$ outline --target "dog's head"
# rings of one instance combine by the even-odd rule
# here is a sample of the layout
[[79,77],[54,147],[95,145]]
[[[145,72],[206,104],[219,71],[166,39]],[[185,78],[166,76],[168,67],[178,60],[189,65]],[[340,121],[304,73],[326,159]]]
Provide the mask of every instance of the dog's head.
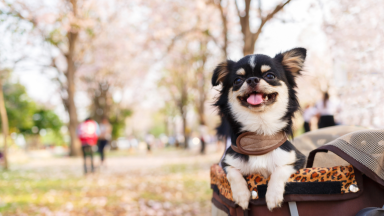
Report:
[[292,135],[292,119],[294,112],[299,109],[299,104],[297,100],[295,89],[296,85],[295,79],[301,72],[306,55],[306,49],[302,48],[295,48],[286,52],[277,54],[274,58],[264,55],[258,54],[245,56],[237,62],[229,60],[218,65],[214,72],[212,79],[212,85],[215,86],[222,84],[222,89],[218,98],[215,104],[219,109],[222,114],[226,116],[232,127],[233,132],[236,134],[247,131],[268,135],[272,135],[284,129],[287,134]]

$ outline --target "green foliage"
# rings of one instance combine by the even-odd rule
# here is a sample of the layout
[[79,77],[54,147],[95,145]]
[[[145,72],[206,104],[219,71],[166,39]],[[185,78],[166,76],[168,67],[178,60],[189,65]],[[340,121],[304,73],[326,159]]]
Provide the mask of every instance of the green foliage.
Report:
[[165,134],[166,131],[165,124],[158,124],[156,125],[150,129],[149,133],[155,136],[155,137],[159,137],[161,134]]
[[88,35],[92,37],[95,36],[95,32],[94,29],[90,28],[87,28],[86,31]]
[[64,40],[64,36],[62,34],[60,29],[58,28],[54,29],[53,31],[49,32],[49,34],[46,38],[47,41],[53,45],[57,46]]
[[50,129],[54,132],[56,133],[60,133],[60,130],[63,125],[62,121],[59,118],[52,110],[48,110],[43,108],[40,108],[34,112],[33,119],[34,126],[36,126],[39,130],[44,129]]
[[27,94],[24,86],[19,83],[12,83],[6,82],[3,87],[5,104],[8,116],[9,124],[9,129],[10,133],[14,132],[19,133],[30,133],[33,126],[33,121],[32,117],[36,109],[36,104],[29,98]]
[[36,104],[27,94],[25,87],[19,83],[14,83],[6,82],[3,87],[5,104],[7,112],[9,124],[9,133],[21,133],[25,135],[29,135],[38,133],[42,129],[48,130],[51,140],[61,141],[61,144],[63,139],[60,130],[63,125],[62,121],[59,118],[53,111],[42,107],[38,107]]
[[51,110],[45,109],[46,108],[41,108],[37,110],[36,110],[33,116],[33,120],[34,126],[39,131],[43,129],[44,129],[48,132],[46,134],[43,138],[43,143],[56,144],[60,144],[64,143],[63,137],[60,131],[63,124],[59,117]]
[[125,127],[125,119],[131,115],[132,113],[133,112],[129,109],[121,109],[116,112],[117,113],[112,114],[110,118],[110,122],[112,126],[112,139],[116,139],[122,135],[123,134],[123,130]]
[[162,134],[166,134],[167,130],[166,125],[166,118],[163,114],[163,113],[168,110],[165,110],[164,109],[159,112],[154,114],[152,117],[152,121],[154,126],[150,129],[149,133],[155,136],[155,137],[159,137]]
[[54,131],[51,129],[46,129],[47,132],[45,136],[42,136],[41,142],[44,144],[49,144],[59,145],[65,145],[65,143],[64,138],[62,134]]

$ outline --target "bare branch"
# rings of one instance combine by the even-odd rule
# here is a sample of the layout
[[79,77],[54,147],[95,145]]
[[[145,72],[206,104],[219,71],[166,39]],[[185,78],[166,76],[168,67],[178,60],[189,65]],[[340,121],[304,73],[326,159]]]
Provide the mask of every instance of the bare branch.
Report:
[[77,16],[77,0],[69,0],[69,1],[71,4],[73,13],[76,18]]
[[224,10],[223,6],[221,5],[222,1],[221,0],[217,3],[213,1],[213,4],[219,9],[221,17],[222,25],[223,23],[222,35],[224,38],[224,43],[222,46],[215,42],[217,41],[214,38],[214,41],[222,50],[224,54],[224,58],[227,59],[228,53],[227,55],[228,39],[228,30],[227,15],[225,11]]
[[262,1],[260,0],[258,0],[258,10],[259,16],[261,19],[262,15]]
[[176,41],[182,38],[186,35],[188,34],[196,31],[196,28],[192,28],[192,29],[182,32],[177,35],[172,39],[170,44],[168,45],[167,50],[166,52],[169,53],[171,49],[172,49]]
[[249,16],[250,4],[251,0],[245,0],[245,11],[242,11],[245,13],[243,17],[243,15],[239,8],[237,0],[235,0],[236,7],[238,14],[238,16],[240,20],[241,28],[243,34],[247,34],[246,33],[249,29]]
[[281,10],[292,0],[287,0],[285,3],[277,5],[274,10],[265,17],[262,17],[261,19],[261,23],[257,31],[257,32],[252,34],[252,38],[253,44],[256,42],[259,36],[262,31],[262,29],[267,22],[271,19]]
[[274,15],[284,8],[291,0],[287,0],[285,3],[277,5],[274,10],[270,13],[264,18],[263,16],[262,20],[264,21],[264,23],[268,21],[269,20],[274,17]]

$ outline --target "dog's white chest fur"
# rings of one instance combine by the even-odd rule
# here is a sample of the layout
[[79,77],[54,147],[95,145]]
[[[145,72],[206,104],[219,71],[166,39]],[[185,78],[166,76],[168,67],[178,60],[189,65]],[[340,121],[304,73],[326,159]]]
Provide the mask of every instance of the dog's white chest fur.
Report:
[[270,178],[266,195],[266,199],[267,205],[270,210],[278,206],[282,203],[284,191],[285,183],[289,177],[296,171],[293,166],[296,159],[295,151],[285,151],[280,148],[277,148],[269,153],[259,156],[249,156],[249,161],[244,161],[239,158],[234,158],[232,155],[226,154],[224,162],[230,165],[226,167],[227,174],[227,178],[231,186],[231,189],[233,193],[233,197],[237,204],[241,206],[245,210],[248,206],[250,195],[247,183],[244,179],[244,176],[257,173],[262,175],[266,178],[270,177]]
[[295,163],[296,158],[294,150],[289,152],[285,151],[280,148],[278,148],[264,155],[256,156],[249,156],[249,161],[244,161],[239,158],[235,158],[231,155],[227,154],[224,159],[224,162],[231,166],[232,166],[240,171],[242,175],[248,175],[258,173],[262,175],[267,178],[270,174],[274,172],[276,168],[289,164]]

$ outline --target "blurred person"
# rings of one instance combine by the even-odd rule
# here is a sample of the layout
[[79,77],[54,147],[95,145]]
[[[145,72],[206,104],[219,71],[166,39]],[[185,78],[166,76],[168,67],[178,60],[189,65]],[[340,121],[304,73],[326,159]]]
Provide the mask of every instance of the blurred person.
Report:
[[100,166],[103,166],[105,157],[104,150],[106,146],[110,142],[112,135],[112,125],[111,125],[106,117],[104,117],[99,125],[100,127],[100,134],[97,145],[98,147],[98,151],[100,155]]
[[335,125],[334,115],[337,109],[337,104],[333,101],[329,100],[329,96],[328,92],[325,92],[323,95],[323,99],[318,101],[316,105],[317,114],[318,118],[318,129],[326,127],[335,126],[336,124]]
[[205,137],[207,133],[206,130],[207,132],[207,127],[204,125],[200,125],[199,129],[200,131],[200,137],[199,137],[201,145],[200,152],[200,154],[205,154],[206,150],[206,142]]
[[4,156],[1,150],[0,153],[0,165],[3,166],[4,162]]
[[303,112],[304,125],[303,125],[305,132],[309,132],[310,130],[310,122],[313,116],[314,116],[318,113],[317,112],[316,108],[312,106],[309,103],[305,108]]
[[94,172],[93,155],[93,151],[92,147],[96,145],[98,140],[98,137],[100,133],[99,125],[94,121],[90,118],[88,118],[78,126],[77,130],[77,134],[81,142],[83,155],[84,163],[84,171],[85,175],[88,171],[87,170],[87,164],[86,159],[88,158],[85,156],[89,155],[90,157],[91,169],[92,174]]
[[145,138],[145,142],[147,146],[147,152],[150,153],[151,153],[151,147],[154,140],[154,136],[151,134],[146,134]]
[[175,146],[176,144],[176,138],[174,136],[170,136],[168,139],[167,147],[168,146]]

